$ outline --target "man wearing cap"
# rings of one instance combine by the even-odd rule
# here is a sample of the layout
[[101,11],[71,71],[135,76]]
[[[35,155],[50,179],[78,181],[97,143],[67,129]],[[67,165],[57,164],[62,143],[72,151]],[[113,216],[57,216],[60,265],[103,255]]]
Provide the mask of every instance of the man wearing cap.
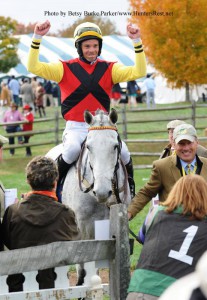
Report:
[[[187,123],[181,120],[176,119],[171,121],[167,124],[167,129],[168,133],[169,143],[163,150],[160,156],[160,160],[161,159],[170,155],[174,154],[173,136],[173,132],[176,126],[183,124],[185,124]],[[198,143],[197,151],[197,155],[199,156],[206,157],[207,159],[207,149],[201,145],[199,144]]]
[[[81,149],[81,145],[85,139],[88,131],[88,125],[84,121],[84,112],[87,108],[93,115],[98,108],[108,113],[110,109],[110,94],[113,85],[120,82],[125,82],[137,79],[146,76],[146,61],[140,37],[140,32],[139,28],[130,24],[127,25],[127,35],[134,42],[135,62],[134,66],[124,66],[120,63],[101,60],[98,57],[101,53],[103,37],[100,29],[96,24],[88,22],[78,25],[74,32],[75,46],[80,57],[66,61],[61,61],[54,63],[45,63],[39,61],[39,49],[42,37],[49,31],[51,25],[49,21],[44,22],[36,24],[28,61],[28,71],[29,71],[48,80],[54,81],[58,83],[61,91],[61,108],[63,117],[66,121],[66,127],[63,136],[63,150],[62,155],[58,158],[59,182],[65,176],[69,168],[77,159]],[[122,142],[121,156],[127,170],[130,179],[133,179],[133,172],[132,161],[126,144]],[[131,194],[134,194],[134,185],[133,181],[129,180]]]
[[198,143],[196,130],[192,125],[188,124],[181,124],[174,129],[173,136],[174,145],[176,153],[175,155],[172,155],[162,159],[157,160],[153,162],[153,166],[150,178],[148,182],[139,191],[132,200],[132,201],[128,208],[128,218],[131,219],[136,216],[136,214],[140,212],[149,201],[158,194],[159,196],[159,201],[162,202],[166,200],[168,195],[175,183],[180,177],[185,176],[190,173],[199,174],[207,181],[207,158],[200,157],[196,154],[197,150]]
[[[4,187],[1,181],[0,182],[0,251],[3,250],[2,236],[1,225],[1,217],[3,216],[4,210],[4,194],[5,192]],[[4,144],[7,143],[8,143],[8,139],[4,137],[1,134],[0,137],[0,162],[2,158],[2,149]]]

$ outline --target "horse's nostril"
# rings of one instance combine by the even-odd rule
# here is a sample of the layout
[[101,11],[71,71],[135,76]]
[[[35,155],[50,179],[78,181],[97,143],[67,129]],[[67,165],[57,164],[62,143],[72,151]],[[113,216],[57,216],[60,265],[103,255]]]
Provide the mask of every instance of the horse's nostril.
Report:
[[96,193],[93,189],[93,193],[96,197]]

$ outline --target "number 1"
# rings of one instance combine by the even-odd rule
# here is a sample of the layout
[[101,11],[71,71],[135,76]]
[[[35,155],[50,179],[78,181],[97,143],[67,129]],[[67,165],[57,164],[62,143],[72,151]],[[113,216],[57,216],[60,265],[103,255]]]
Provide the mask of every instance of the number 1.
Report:
[[192,265],[193,259],[194,258],[188,255],[187,254],[187,253],[194,238],[197,232],[198,228],[198,226],[195,226],[193,225],[189,227],[186,229],[182,231],[187,233],[187,234],[183,242],[179,251],[171,250],[170,251],[168,256],[172,258],[188,264],[191,265]]

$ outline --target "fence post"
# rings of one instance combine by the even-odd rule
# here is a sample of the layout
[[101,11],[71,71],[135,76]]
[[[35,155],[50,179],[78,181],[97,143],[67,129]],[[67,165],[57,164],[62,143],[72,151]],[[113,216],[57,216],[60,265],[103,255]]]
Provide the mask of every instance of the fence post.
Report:
[[57,109],[55,112],[55,142],[57,146],[59,143],[59,113]]
[[127,206],[122,204],[118,204],[116,205],[112,205],[110,209],[110,238],[116,238],[116,255],[114,260],[110,262],[110,280],[109,278],[110,284],[110,298],[113,299],[125,300],[127,296],[127,289],[129,284],[130,278],[130,261],[129,238],[128,225],[127,210]]
[[196,126],[196,104],[195,100],[192,100],[192,124],[195,128]]
[[122,104],[121,112],[122,118],[122,133],[123,139],[127,139],[127,124],[126,109],[126,104]]

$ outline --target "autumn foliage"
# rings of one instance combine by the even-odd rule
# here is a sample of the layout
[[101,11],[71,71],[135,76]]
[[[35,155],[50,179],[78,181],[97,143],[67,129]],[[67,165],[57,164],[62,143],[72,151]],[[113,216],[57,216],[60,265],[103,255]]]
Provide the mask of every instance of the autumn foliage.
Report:
[[[163,1],[147,0],[130,0],[132,14],[131,21],[140,27],[143,42],[148,60],[160,73],[168,79],[168,82],[177,87],[186,86],[186,84],[202,84],[207,83],[207,17],[206,0],[167,0]],[[141,11],[144,15],[138,15]],[[162,12],[165,14],[157,15]]]
[[18,39],[13,36],[16,25],[16,21],[11,19],[10,17],[6,18],[2,16],[0,16],[0,73],[7,73],[11,68],[16,66],[20,61],[18,57],[17,50],[19,39]]

